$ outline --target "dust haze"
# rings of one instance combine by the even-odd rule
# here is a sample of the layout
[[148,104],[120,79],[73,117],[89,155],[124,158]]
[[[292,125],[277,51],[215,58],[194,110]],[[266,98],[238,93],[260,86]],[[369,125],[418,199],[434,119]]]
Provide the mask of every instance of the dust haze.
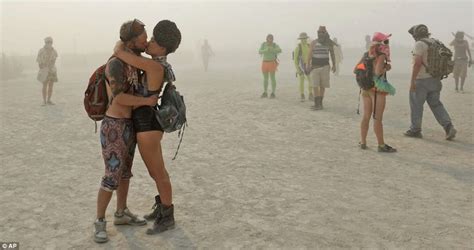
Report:
[[[472,249],[474,226],[472,190],[474,179],[473,154],[474,150],[473,67],[468,68],[465,89],[460,93],[456,91],[452,75],[443,80],[441,99],[458,131],[455,140],[447,142],[445,133],[426,104],[423,119],[423,139],[409,138],[403,135],[410,125],[409,93],[414,41],[407,30],[415,24],[427,24],[431,35],[447,45],[454,39],[452,32],[461,31],[473,36],[473,1],[348,1],[24,1],[0,0],[2,71],[0,82],[0,241],[19,241],[22,249],[349,249]],[[146,227],[114,226],[115,194],[106,214],[109,242],[98,246],[93,240],[93,225],[96,211],[97,193],[104,170],[100,139],[83,107],[84,92],[91,74],[111,56],[122,23],[135,18],[144,21],[149,39],[156,23],[165,18],[174,21],[182,33],[182,42],[177,51],[167,57],[175,72],[177,89],[185,96],[188,125],[177,159],[171,160],[179,144],[177,133],[164,134],[161,144],[164,162],[173,186],[173,202],[175,206],[176,228],[156,236],[146,236]],[[399,151],[391,155],[377,152],[378,145],[371,126],[367,140],[367,151],[359,148],[361,116],[355,112],[360,106],[360,89],[355,80],[353,68],[366,50],[365,37],[376,32],[390,34],[391,68],[386,77],[397,90],[395,96],[387,96],[383,119],[384,139]],[[311,111],[313,102],[301,97],[292,55],[302,31],[314,39],[320,25],[326,26],[331,38],[337,38],[344,56],[339,75],[330,75],[331,87],[326,91],[323,110]],[[140,216],[147,214],[155,201],[156,188],[137,149],[135,156],[128,200],[129,208]],[[38,68],[36,57],[47,36],[54,38],[53,46],[59,55],[56,62],[58,80],[51,97],[55,105],[44,105],[41,95],[43,85],[37,80]],[[273,34],[275,43],[282,48],[276,73],[276,99],[261,98],[263,83],[262,58],[257,52],[268,34]],[[209,58],[209,68],[206,73],[199,53],[206,38],[215,55]]]

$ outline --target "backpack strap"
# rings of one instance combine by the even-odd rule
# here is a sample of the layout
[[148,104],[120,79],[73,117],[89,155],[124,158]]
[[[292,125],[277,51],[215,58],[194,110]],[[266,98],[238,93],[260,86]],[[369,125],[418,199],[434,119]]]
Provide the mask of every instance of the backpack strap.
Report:
[[375,113],[376,115],[376,111],[377,95],[377,89],[378,88],[374,87],[374,101],[373,116],[374,121],[376,118]]
[[[428,39],[424,38],[419,40],[421,41],[427,45],[428,47],[432,45],[432,43],[426,40]],[[429,71],[427,66],[422,59],[422,64],[425,68],[427,72]]]
[[427,40],[427,38],[423,38],[423,39],[418,40],[421,41],[428,45],[429,47],[432,43]]
[[360,115],[360,97],[362,93],[362,88],[359,89],[358,104],[356,113],[359,115]]
[[187,121],[179,131],[178,134],[178,138],[180,138],[180,139],[177,149],[173,158],[171,159],[174,160],[177,158],[177,157],[180,147],[181,144],[184,136],[185,127],[187,126]]
[[302,47],[300,42],[298,45],[299,50],[298,53],[298,58],[297,58],[299,61],[302,55]]

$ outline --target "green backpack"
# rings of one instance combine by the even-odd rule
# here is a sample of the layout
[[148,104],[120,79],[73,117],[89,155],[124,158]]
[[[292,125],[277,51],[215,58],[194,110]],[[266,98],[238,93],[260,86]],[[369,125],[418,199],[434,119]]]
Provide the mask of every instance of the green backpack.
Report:
[[435,78],[443,79],[448,77],[449,74],[453,72],[454,65],[454,61],[452,59],[453,54],[451,50],[445,46],[442,42],[436,39],[422,39],[421,41],[428,45],[428,50],[427,63],[428,65],[423,64],[425,67],[427,72]]

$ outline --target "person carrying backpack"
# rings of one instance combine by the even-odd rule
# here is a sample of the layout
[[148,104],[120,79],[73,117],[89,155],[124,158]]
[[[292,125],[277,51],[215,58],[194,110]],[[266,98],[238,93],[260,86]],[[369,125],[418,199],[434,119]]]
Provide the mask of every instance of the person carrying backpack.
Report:
[[395,95],[395,88],[386,80],[386,72],[391,69],[390,60],[390,54],[389,39],[391,35],[387,35],[379,32],[375,32],[372,38],[371,46],[356,66],[354,70],[358,84],[361,89],[361,94],[363,101],[363,115],[360,127],[361,139],[359,143],[360,148],[364,150],[368,148],[366,139],[368,133],[371,116],[373,113],[374,129],[378,144],[378,152],[392,153],[398,151],[384,142],[383,125],[382,121],[386,103],[386,95]]
[[412,26],[408,31],[412,36],[416,42],[412,52],[413,56],[413,64],[409,95],[410,99],[411,121],[411,126],[403,135],[416,138],[422,138],[421,129],[423,113],[423,107],[426,100],[437,121],[444,128],[446,135],[446,140],[452,140],[456,135],[457,131],[454,127],[447,111],[440,100],[440,94],[442,87],[441,79],[448,77],[446,76],[453,71],[453,63],[451,60],[452,53],[438,40],[431,38],[427,26],[423,24]]
[[295,67],[297,72],[296,74],[299,81],[299,89],[301,97],[301,102],[305,101],[304,88],[304,82],[306,78],[308,82],[308,90],[309,100],[312,101],[314,100],[312,83],[309,77],[309,72],[307,72],[305,63],[309,53],[310,47],[309,48],[308,38],[309,38],[306,32],[302,32],[299,36],[300,43],[298,44],[293,52],[293,58]]
[[[148,220],[154,220],[152,228],[148,229],[146,233],[152,235],[174,228],[175,224],[174,215],[174,206],[172,200],[172,188],[170,178],[163,159],[161,144],[164,131],[173,131],[173,128],[167,128],[168,123],[164,121],[160,121],[156,115],[162,111],[156,108],[145,105],[136,105],[132,113],[132,117],[134,128],[136,133],[138,148],[149,173],[155,184],[158,193],[154,198],[154,203],[152,212],[144,217]],[[131,65],[145,71],[145,80],[138,83],[135,87],[135,95],[144,97],[158,95],[160,94],[165,83],[167,82],[161,102],[167,102],[167,94],[176,78],[170,65],[166,60],[168,55],[175,52],[181,41],[181,32],[173,21],[163,20],[156,24],[153,30],[153,36],[148,43],[145,52],[153,58],[149,59],[132,53],[126,49],[125,45],[121,40],[117,43],[114,49],[114,55]]]
[[[117,209],[114,215],[114,225],[124,225],[141,226],[146,225],[146,221],[131,212],[127,205],[127,200],[130,180],[133,175],[131,172],[136,144],[136,136],[131,117],[132,117],[132,106],[154,106],[159,99],[155,96],[145,97],[135,96],[132,86],[138,83],[138,74],[137,69],[112,56],[105,66],[101,66],[96,72],[105,70],[108,107],[102,120],[100,130],[100,140],[103,158],[105,165],[105,173],[102,179],[97,198],[97,215],[94,226],[93,240],[98,243],[103,243],[109,240],[107,232],[105,214],[114,190],[117,195]],[[128,48],[138,54],[145,50],[147,37],[144,25],[138,19],[123,23],[120,29],[120,37],[125,43]]]

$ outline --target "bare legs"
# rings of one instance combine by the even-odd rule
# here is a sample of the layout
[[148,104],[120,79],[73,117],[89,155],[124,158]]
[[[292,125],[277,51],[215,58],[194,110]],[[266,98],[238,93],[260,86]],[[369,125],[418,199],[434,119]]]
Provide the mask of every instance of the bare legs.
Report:
[[106,191],[104,189],[100,188],[98,193],[97,204],[97,219],[104,218],[105,218],[105,213],[108,205],[110,201],[112,196],[112,192]]
[[172,189],[170,179],[167,171],[164,165],[161,146],[161,141],[163,133],[160,131],[149,131],[145,132],[141,132],[137,134],[138,149],[147,168],[150,175],[153,179],[160,195],[161,201],[163,205],[168,206],[172,206]]
[[42,94],[43,100],[43,104],[53,104],[51,101],[52,94],[53,90],[53,85],[55,84],[51,81],[48,81],[43,83]]
[[[385,144],[384,140],[383,131],[383,122],[382,124],[384,109],[385,109],[386,99],[385,95],[377,94],[377,97],[375,111],[375,117],[373,125],[374,130],[377,140],[379,146]],[[370,95],[362,94],[364,106],[364,110],[363,115],[361,122],[361,144],[366,144],[366,140],[368,132],[370,120],[373,112],[374,95]]]

